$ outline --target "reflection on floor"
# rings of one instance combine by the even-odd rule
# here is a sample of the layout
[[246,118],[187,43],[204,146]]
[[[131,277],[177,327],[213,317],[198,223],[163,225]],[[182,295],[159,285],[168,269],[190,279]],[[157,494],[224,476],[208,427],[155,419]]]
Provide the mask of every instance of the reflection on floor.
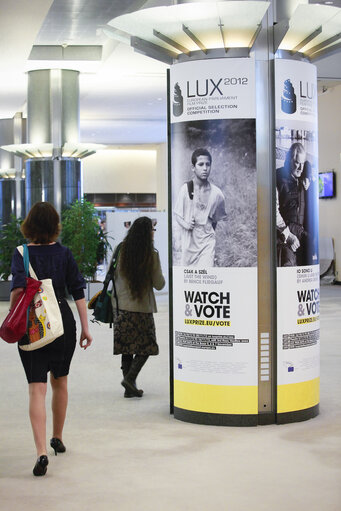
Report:
[[[85,352],[77,348],[69,379],[70,388],[69,407],[64,439],[68,452],[56,457],[49,451],[50,463],[46,477],[34,478],[31,473],[35,459],[35,452],[27,412],[27,389],[24,375],[15,346],[0,342],[0,483],[1,509],[5,511],[79,511],[176,511],[206,511],[212,509],[222,511],[288,511],[339,511],[341,507],[341,415],[340,406],[341,384],[340,374],[341,344],[341,286],[323,286],[321,312],[321,412],[318,417],[306,422],[282,426],[275,425],[252,428],[237,428],[200,426],[177,421],[169,414],[168,353],[168,296],[158,295],[159,311],[155,316],[161,356],[151,358],[143,369],[138,382],[145,392],[143,399],[123,399],[119,357],[112,357],[112,330],[105,326],[93,325],[94,345]],[[0,302],[1,318],[5,315],[9,303]],[[50,406],[48,402],[48,439],[51,431]]]

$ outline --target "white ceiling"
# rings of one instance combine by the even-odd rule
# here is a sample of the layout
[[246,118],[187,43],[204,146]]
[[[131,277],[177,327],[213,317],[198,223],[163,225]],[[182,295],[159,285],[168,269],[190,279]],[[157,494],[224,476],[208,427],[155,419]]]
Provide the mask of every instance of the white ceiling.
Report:
[[[166,140],[166,65],[136,53],[128,46],[118,43],[104,35],[100,28],[116,16],[147,5],[151,2],[137,0],[30,0],[0,0],[0,47],[1,57],[0,80],[0,118],[12,118],[17,111],[26,114],[27,70],[40,68],[65,67],[67,63],[73,69],[86,70],[80,74],[80,141],[112,144],[162,142]],[[36,61],[28,60],[33,45],[103,45],[103,57],[101,62],[76,62]]]
[[[0,47],[1,57],[0,80],[0,119],[12,118],[16,112],[26,112],[27,71],[38,67],[49,68],[61,65],[65,67],[66,62],[38,61],[29,60],[32,46],[47,45],[99,45],[103,47],[102,61],[90,63],[86,62],[68,63],[72,68],[82,70],[80,77],[80,118],[81,142],[93,142],[110,144],[157,143],[166,141],[166,65],[137,53],[133,49],[106,36],[100,29],[116,16],[145,7],[151,7],[168,4],[160,0],[0,0]],[[323,78],[329,86],[339,83],[341,76],[341,54],[336,56],[323,59],[317,64],[319,77]]]

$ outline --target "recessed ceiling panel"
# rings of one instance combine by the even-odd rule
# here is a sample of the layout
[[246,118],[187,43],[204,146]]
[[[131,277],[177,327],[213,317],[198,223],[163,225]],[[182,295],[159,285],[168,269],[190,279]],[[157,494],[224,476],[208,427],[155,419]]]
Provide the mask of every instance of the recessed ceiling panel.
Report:
[[320,44],[341,32],[341,8],[323,5],[299,5],[293,14],[289,23],[290,27],[279,48],[282,50],[291,50],[295,47],[321,26],[323,31],[303,47],[300,51],[304,53],[309,52],[310,49]]
[[213,2],[182,4],[172,6],[147,9],[115,18],[110,21],[109,25],[132,36],[136,36],[144,40],[180,54],[180,50],[156,36],[155,31],[174,41],[190,51],[198,51],[198,46],[184,30],[183,25],[208,49],[224,47],[221,30],[223,34],[226,47],[248,47],[253,36],[258,26],[261,22],[271,2],[253,1],[227,1],[225,2]]

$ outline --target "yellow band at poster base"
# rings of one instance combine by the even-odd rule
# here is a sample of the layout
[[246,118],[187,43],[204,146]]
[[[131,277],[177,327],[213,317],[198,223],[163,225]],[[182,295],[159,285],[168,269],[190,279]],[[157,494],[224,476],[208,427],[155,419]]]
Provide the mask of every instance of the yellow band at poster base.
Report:
[[[258,386],[230,386],[201,384],[174,380],[174,406],[182,409],[207,413],[234,414],[258,414]],[[277,393],[277,413],[284,413],[297,411],[311,408],[319,404],[320,398],[320,378],[316,378],[305,382],[288,384],[278,386]]]
[[320,400],[320,377],[305,382],[279,385],[277,389],[277,413],[284,413],[302,410],[316,406]]
[[181,409],[201,412],[205,413],[228,414],[258,414],[258,386],[235,386],[213,385],[186,382],[174,380],[174,406]]

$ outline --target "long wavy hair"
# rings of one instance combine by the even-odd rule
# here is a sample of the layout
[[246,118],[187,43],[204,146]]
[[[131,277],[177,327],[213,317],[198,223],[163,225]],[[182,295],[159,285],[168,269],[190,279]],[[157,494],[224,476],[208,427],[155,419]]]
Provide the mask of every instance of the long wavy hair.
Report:
[[147,217],[140,217],[133,222],[123,242],[120,250],[119,263],[121,274],[127,280],[130,292],[134,299],[141,299],[147,290],[151,286],[152,278],[152,260],[154,247],[153,244],[152,231],[153,227],[151,219]]

